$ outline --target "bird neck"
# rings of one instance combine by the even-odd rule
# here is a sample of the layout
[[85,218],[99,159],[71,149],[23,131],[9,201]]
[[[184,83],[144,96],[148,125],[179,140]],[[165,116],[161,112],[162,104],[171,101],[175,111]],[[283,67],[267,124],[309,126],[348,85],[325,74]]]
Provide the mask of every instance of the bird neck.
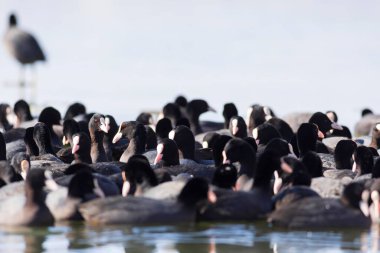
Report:
[[6,145],[4,139],[2,142],[0,139],[0,160],[6,160]]
[[104,135],[103,132],[97,131],[94,132],[96,133],[91,134],[91,153],[92,161],[95,162],[101,160],[106,160],[106,153],[103,144],[103,139]]
[[190,120],[190,126],[191,130],[195,136],[196,135],[202,133],[202,129],[199,122],[199,117],[195,117]]
[[30,156],[38,156],[39,154],[39,150],[35,143],[34,142],[32,143],[25,143],[26,145],[26,153]]
[[301,157],[306,153],[309,151],[313,151],[315,152],[317,148],[317,140],[305,140],[307,139],[299,140],[298,138],[298,146],[299,152]]
[[38,190],[32,189],[32,188],[27,182],[25,185],[25,195],[26,199],[25,206],[31,206],[40,205],[44,204],[45,200],[45,193],[41,190],[43,189],[36,189]]
[[336,169],[350,169],[352,166],[351,158],[352,156],[351,154],[345,155],[340,155],[336,153],[334,154],[334,158],[336,165]]
[[50,154],[55,155],[55,152],[54,152],[50,142],[46,141],[45,142],[41,142],[39,146],[38,145],[39,155],[41,155]]
[[[380,137],[378,136],[373,135],[369,147],[374,147],[372,148],[379,149],[380,147]],[[378,133],[377,135],[379,135]]]
[[175,166],[180,164],[179,159],[179,155],[175,155],[177,156],[171,156],[169,157],[168,155],[168,158],[164,157],[162,158],[163,164],[163,166]]
[[101,131],[92,131],[94,132],[90,132],[91,143],[94,143],[103,145],[103,143],[104,133]]
[[92,161],[91,157],[90,152],[85,152],[87,153],[78,153],[74,154],[75,163],[84,163],[91,164],[92,162]]
[[179,158],[182,159],[186,159],[195,160],[195,150],[193,150],[186,148],[181,148],[183,149],[179,149]]
[[137,137],[135,137],[130,140],[128,147],[126,151],[127,151],[134,154],[141,154],[145,152],[145,141]]
[[243,175],[247,175],[249,177],[253,177],[253,176],[255,173],[256,166],[255,165],[255,160],[250,158],[248,158],[240,161],[240,166],[241,164],[238,174],[239,176]]
[[264,191],[262,192],[271,193],[272,191],[272,190],[270,182],[264,183],[258,183],[254,182],[254,186],[253,184],[252,189],[259,190]]
[[224,129],[229,129],[230,118],[232,117],[227,116],[223,118],[225,119],[224,122]]
[[15,15],[11,15],[9,19],[9,27],[16,27],[17,25],[17,20]]

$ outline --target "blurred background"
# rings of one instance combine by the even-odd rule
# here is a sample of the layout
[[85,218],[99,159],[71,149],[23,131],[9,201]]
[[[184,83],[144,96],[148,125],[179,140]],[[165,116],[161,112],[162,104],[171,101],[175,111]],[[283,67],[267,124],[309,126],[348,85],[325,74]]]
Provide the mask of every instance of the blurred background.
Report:
[[[347,0],[335,1],[308,0],[292,1],[275,0],[271,1],[173,1],[169,0],[153,1],[126,1],[118,0],[96,1],[0,0],[0,33],[4,34],[8,27],[8,17],[11,12],[17,13],[19,27],[34,34],[47,56],[47,63],[36,63],[37,83],[36,110],[47,105],[52,105],[64,113],[68,105],[77,101],[84,103],[88,110],[114,115],[118,121],[134,119],[142,110],[157,110],[181,93],[189,99],[204,98],[219,114],[207,113],[201,118],[222,121],[222,105],[227,102],[235,102],[241,115],[245,115],[247,107],[255,103],[271,106],[279,116],[295,111],[325,111],[333,109],[338,113],[339,121],[351,128],[360,117],[360,110],[367,106],[377,113],[379,104],[380,54],[379,40],[380,36],[380,2]],[[12,105],[19,97],[19,78],[20,66],[2,46],[0,50],[0,102],[6,102]],[[28,69],[26,81],[33,79],[33,73]],[[30,90],[25,99],[30,100]]]

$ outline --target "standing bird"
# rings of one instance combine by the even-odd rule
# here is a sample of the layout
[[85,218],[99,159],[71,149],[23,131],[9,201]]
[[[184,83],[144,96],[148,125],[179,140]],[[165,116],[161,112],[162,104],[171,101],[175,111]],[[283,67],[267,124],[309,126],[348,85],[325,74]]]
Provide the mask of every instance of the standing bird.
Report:
[[[17,27],[17,20],[15,14],[11,14],[9,18],[9,27],[4,37],[4,42],[6,47],[11,55],[15,58],[22,64],[20,83],[21,93],[23,92],[22,90],[25,85],[25,79],[24,74],[25,70],[24,66],[27,64],[32,64],[37,61],[45,61],[46,58],[42,50],[37,41],[32,34],[22,30]],[[35,94],[32,95],[35,97]]]

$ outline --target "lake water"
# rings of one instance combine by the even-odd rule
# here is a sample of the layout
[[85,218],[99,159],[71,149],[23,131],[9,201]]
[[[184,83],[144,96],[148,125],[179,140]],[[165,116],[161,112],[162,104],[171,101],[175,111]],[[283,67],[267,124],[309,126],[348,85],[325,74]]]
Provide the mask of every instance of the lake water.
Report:
[[379,252],[379,227],[375,226],[368,230],[336,230],[314,231],[307,230],[301,231],[280,230],[271,228],[264,222],[259,221],[254,223],[199,223],[191,225],[173,226],[145,226],[141,227],[125,226],[119,226],[89,227],[81,223],[61,224],[53,227],[33,228],[14,228],[10,229],[2,228],[0,232],[0,252],[22,252],[26,253],[43,252],[97,252],[101,253],[132,252],[151,253],[202,252],[214,253],[231,252],[258,252],[262,253],[269,252],[277,253],[284,252],[321,252],[325,253],[340,252]]

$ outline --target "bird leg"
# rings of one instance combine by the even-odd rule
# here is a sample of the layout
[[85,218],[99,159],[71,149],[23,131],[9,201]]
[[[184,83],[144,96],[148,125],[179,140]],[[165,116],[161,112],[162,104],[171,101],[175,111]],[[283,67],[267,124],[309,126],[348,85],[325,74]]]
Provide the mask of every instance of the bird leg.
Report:
[[32,105],[35,105],[37,100],[37,73],[34,66],[32,64],[31,68],[32,72],[31,89],[31,96],[30,101]]
[[20,99],[25,99],[25,85],[26,87],[25,82],[25,67],[26,66],[22,65],[20,71],[19,90],[20,88],[19,93]]

